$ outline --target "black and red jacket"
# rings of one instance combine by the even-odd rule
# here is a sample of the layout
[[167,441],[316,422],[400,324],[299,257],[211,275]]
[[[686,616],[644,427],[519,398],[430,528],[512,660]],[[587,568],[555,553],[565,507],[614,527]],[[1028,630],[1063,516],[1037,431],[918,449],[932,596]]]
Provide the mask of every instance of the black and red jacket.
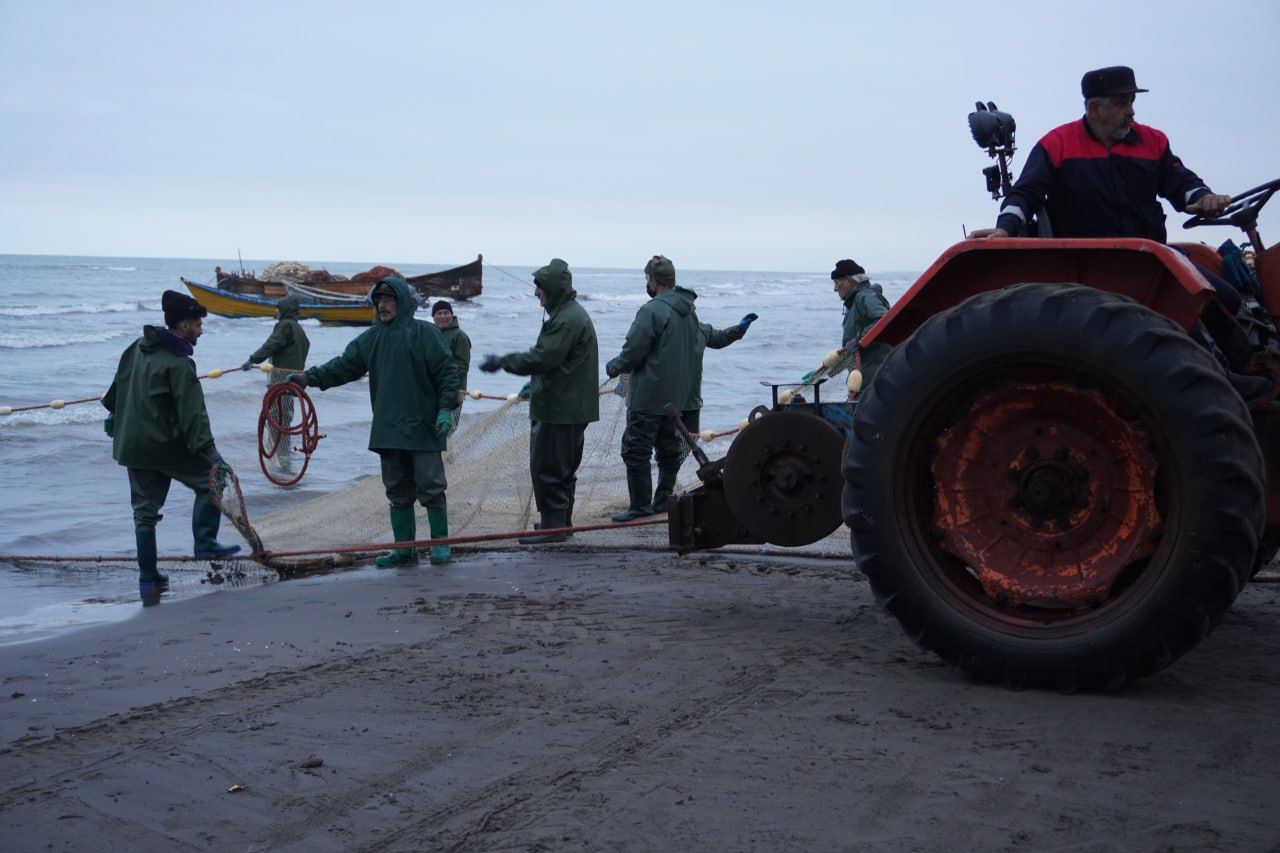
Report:
[[1017,180],[1002,205],[996,225],[1014,236],[1044,206],[1054,237],[1074,238],[1097,237],[1136,237],[1166,242],[1165,216],[1157,195],[1167,199],[1179,212],[1210,189],[1172,153],[1165,133],[1135,122],[1126,138],[1107,149],[1082,119],[1051,130],[1034,147]]

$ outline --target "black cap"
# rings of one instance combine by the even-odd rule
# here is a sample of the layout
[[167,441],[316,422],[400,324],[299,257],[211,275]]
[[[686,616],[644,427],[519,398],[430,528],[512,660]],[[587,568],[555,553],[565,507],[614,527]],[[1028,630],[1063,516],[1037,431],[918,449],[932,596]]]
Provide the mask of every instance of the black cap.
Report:
[[1113,66],[1086,72],[1081,81],[1081,88],[1084,98],[1105,97],[1126,94],[1148,92],[1149,90],[1137,87],[1133,70],[1126,66]]
[[851,259],[844,259],[837,262],[835,268],[830,275],[832,280],[864,274],[865,272],[864,268]]
[[432,305],[431,312],[433,314],[438,311],[447,310],[453,313],[452,305],[447,300],[439,300]]
[[208,311],[193,298],[184,294],[170,290],[165,290],[162,295],[162,306],[166,327],[175,328],[183,319],[202,318],[208,315]]

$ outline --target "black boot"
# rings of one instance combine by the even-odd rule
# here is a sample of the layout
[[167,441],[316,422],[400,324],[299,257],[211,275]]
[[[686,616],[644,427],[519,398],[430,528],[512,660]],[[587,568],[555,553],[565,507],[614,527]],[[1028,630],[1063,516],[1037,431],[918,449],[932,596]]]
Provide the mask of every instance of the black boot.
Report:
[[679,468],[660,468],[657,486],[655,490],[651,509],[654,514],[666,513],[668,500],[674,492],[679,471]]
[[[569,537],[565,533],[534,535],[518,538],[519,544],[533,545],[552,544],[566,542]],[[567,517],[565,512],[548,511],[541,514],[541,520],[540,529],[551,530],[568,526],[566,522]]]
[[[575,496],[571,495],[569,499],[569,504],[566,513],[565,527],[572,528],[574,524],[573,519],[573,513],[575,500]],[[571,538],[575,535],[571,530],[566,535]]]
[[194,556],[201,558],[223,558],[239,553],[241,549],[239,545],[223,546],[217,540],[222,513],[210,498],[197,496],[193,507],[192,518],[192,525],[194,540]]
[[629,509],[612,517],[613,522],[625,522],[649,516],[653,514],[650,504],[652,499],[652,482],[649,472],[646,468],[642,471],[627,470],[627,482],[630,500]]
[[152,587],[159,589],[167,587],[169,583],[168,577],[160,573],[157,568],[157,552],[156,535],[154,527],[135,527],[135,533],[139,571],[139,587]]

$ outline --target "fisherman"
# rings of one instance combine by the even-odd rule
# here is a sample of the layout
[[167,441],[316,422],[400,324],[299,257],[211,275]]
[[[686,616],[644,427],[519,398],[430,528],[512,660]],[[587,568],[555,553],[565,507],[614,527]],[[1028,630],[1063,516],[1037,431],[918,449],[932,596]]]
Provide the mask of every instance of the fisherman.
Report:
[[[273,367],[267,387],[286,382],[293,372],[305,370],[310,345],[309,340],[299,321],[300,302],[296,296],[288,295],[276,302],[277,323],[262,346],[249,356],[240,368],[246,372],[258,364],[268,360]],[[294,395],[282,393],[273,404],[271,416],[274,421],[281,424],[291,424],[294,412]],[[274,427],[269,427],[278,462],[287,469],[290,465],[293,449],[287,438],[282,441]]]
[[[571,273],[565,261],[556,258],[534,273],[534,293],[547,314],[534,347],[524,352],[486,356],[480,370],[490,373],[502,370],[518,375],[530,376],[530,470],[536,507],[540,515],[540,529],[571,528],[578,468],[582,458],[586,425],[599,420],[599,378],[597,338],[591,318],[576,298]],[[547,544],[566,541],[568,534],[549,534],[520,538],[521,544]]]
[[165,588],[169,579],[157,569],[156,527],[172,481],[177,480],[196,493],[191,522],[196,557],[221,558],[240,552],[240,545],[222,546],[217,539],[222,514],[211,498],[210,471],[225,464],[215,445],[201,387],[191,355],[201,334],[207,310],[190,297],[168,289],[161,295],[165,326],[143,326],[143,334],[122,353],[113,382],[101,400],[108,413],[103,428],[113,441],[112,455],[117,463],[127,468],[133,512],[140,586],[144,591]]
[[432,320],[441,333],[451,353],[458,375],[459,400],[454,416],[454,428],[456,429],[461,406],[468,388],[468,377],[471,354],[471,339],[460,327],[449,301],[439,300],[432,307]]
[[[417,305],[406,282],[400,275],[388,275],[372,288],[370,295],[378,321],[349,343],[342,354],[321,365],[290,375],[293,382],[326,390],[367,376],[373,415],[368,448],[379,454],[392,531],[396,543],[416,540],[415,497],[426,509],[432,540],[448,537],[445,470],[442,457],[453,422],[451,409],[457,406],[458,376],[449,350],[436,326],[413,318]],[[374,562],[384,568],[417,564],[419,557],[414,548],[397,548]],[[434,545],[429,555],[431,564],[446,564],[453,559],[448,545]]]
[[[650,300],[638,310],[619,355],[605,364],[608,377],[630,374],[626,392],[627,418],[621,444],[621,454],[627,473],[629,508],[611,518],[620,523],[666,511],[668,497],[673,493],[680,467],[687,452],[676,423],[664,414],[667,403],[676,406],[687,429],[697,433],[702,402],[700,391],[705,347],[720,349],[742,338],[757,315],[748,313],[737,325],[721,330],[699,322],[695,309],[696,292],[677,285],[673,262],[657,254],[644,267],[645,288]],[[654,492],[651,476],[651,458],[656,454],[658,466],[658,486]]]
[[868,387],[891,348],[888,344],[879,341],[863,350],[858,342],[890,308],[880,285],[871,282],[863,267],[851,259],[843,259],[837,262],[830,276],[833,281],[833,289],[844,303],[842,346],[847,354],[856,354],[857,368],[861,370],[863,388]]

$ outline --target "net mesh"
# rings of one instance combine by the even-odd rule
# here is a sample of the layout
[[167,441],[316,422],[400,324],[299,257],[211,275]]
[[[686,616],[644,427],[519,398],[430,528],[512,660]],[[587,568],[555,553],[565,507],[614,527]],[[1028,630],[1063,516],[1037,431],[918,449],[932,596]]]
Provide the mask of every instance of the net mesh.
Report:
[[[527,401],[467,401],[445,456],[450,536],[473,536],[531,529],[536,518],[529,470],[529,411]],[[243,506],[223,492],[224,511],[242,533],[251,528],[269,551],[282,552],[344,547],[390,540],[388,504],[379,475],[359,479],[344,489],[268,515],[245,518]],[[611,380],[600,388],[600,420],[587,426],[578,477],[574,514],[575,525],[607,524],[613,515],[627,508],[629,501],[619,448],[626,418],[625,404]],[[563,547],[575,549],[604,548],[666,549],[668,541],[667,527],[660,525],[581,533]],[[848,556],[848,539],[843,527],[826,539],[805,548],[787,550],[791,553]],[[697,485],[696,463],[687,453],[677,482],[680,491]],[[725,435],[705,446],[712,459],[724,454],[733,438]],[[426,510],[416,504],[418,538],[427,539]],[[309,568],[317,560],[282,559],[280,567]],[[497,549],[514,547],[513,541],[498,541],[470,547]],[[339,565],[367,555],[320,560],[324,565]]]

